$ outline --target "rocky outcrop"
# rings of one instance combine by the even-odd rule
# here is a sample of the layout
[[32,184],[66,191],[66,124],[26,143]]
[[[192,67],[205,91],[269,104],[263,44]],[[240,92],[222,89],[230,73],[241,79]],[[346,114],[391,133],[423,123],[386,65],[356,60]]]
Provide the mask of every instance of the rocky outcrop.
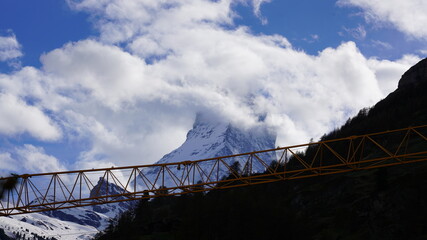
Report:
[[402,77],[399,82],[398,87],[400,90],[403,86],[404,87],[412,85],[416,85],[422,82],[427,82],[427,58],[425,58],[412,67],[402,75]]

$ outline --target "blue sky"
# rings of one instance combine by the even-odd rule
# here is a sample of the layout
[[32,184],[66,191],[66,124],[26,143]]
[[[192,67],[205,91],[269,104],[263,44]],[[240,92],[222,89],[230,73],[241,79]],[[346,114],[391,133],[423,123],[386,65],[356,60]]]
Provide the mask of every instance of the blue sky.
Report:
[[[370,106],[396,88],[400,75],[427,54],[427,31],[422,23],[427,21],[427,4],[418,0],[399,1],[361,0],[302,0],[294,1],[232,0],[212,1],[204,0],[170,1],[142,0],[123,1],[115,0],[96,1],[86,0],[46,0],[42,1],[4,0],[0,3],[0,144],[0,162],[4,172],[18,171],[31,172],[150,163],[182,144],[197,112],[208,111],[234,124],[247,128],[266,125],[278,135],[277,144],[282,146],[307,141],[337,127],[361,108]],[[16,163],[29,166],[18,170]],[[263,123],[258,121],[260,115],[265,116]]]
[[[360,8],[340,5],[336,0],[315,1],[311,0],[303,0],[299,1],[274,1],[262,5],[261,11],[268,23],[262,24],[247,7],[239,7],[238,10],[243,17],[237,22],[244,25],[250,25],[254,32],[269,34],[280,34],[287,37],[291,41],[294,46],[314,55],[325,48],[338,46],[342,41],[354,41],[365,56],[373,56],[393,60],[400,58],[402,55],[410,53],[419,54],[420,48],[426,47],[426,41],[411,39],[391,26],[380,26],[366,22]],[[378,46],[379,41],[390,46]]]
[[[367,23],[361,13],[360,7],[342,6],[335,0],[315,1],[311,0],[289,1],[276,1],[261,4],[261,18],[255,15],[252,7],[248,4],[236,4],[233,8],[239,16],[235,20],[235,24],[247,26],[256,34],[279,34],[287,37],[295,47],[314,55],[325,48],[338,46],[342,41],[355,41],[365,56],[382,58],[392,60],[399,59],[403,55],[409,53],[423,55],[419,51],[427,47],[425,41],[408,37],[403,33],[390,26],[378,26]],[[39,59],[42,54],[62,46],[67,43],[90,37],[96,37],[98,33],[91,21],[89,14],[72,10],[65,1],[47,0],[39,2],[19,0],[5,0],[0,3],[1,12],[0,19],[0,32],[4,36],[14,34],[18,39],[22,47],[23,56],[20,60],[23,64],[37,67],[41,65]],[[6,63],[2,62],[1,71],[9,71],[12,69]],[[365,31],[366,36],[362,37],[360,31]]]
[[[3,36],[13,34],[17,37],[22,47],[22,51],[24,55],[21,60],[23,65],[29,65],[39,67],[40,65],[39,59],[41,54],[60,47],[66,43],[71,41],[75,41],[96,34],[89,22],[87,14],[77,12],[70,9],[65,1],[48,0],[38,1],[6,0],[0,2],[0,32]],[[3,63],[3,71],[8,70]]]

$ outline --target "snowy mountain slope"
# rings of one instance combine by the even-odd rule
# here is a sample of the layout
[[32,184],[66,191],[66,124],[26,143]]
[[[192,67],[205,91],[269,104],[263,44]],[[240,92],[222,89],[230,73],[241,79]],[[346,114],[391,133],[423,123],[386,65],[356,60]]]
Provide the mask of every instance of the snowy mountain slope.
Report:
[[[106,228],[111,220],[119,214],[130,208],[135,203],[131,202],[121,202],[119,203],[71,208],[45,212],[11,216],[12,217],[0,217],[0,229],[3,229],[8,236],[14,236],[18,233],[22,236],[29,239],[34,236],[49,238],[62,239],[66,240],[70,239],[91,239],[97,232]],[[104,195],[108,185],[100,179],[90,194],[91,197],[100,196]],[[124,190],[112,183],[108,183],[109,194],[118,194]],[[38,198],[32,201],[35,202],[40,201]]]
[[187,160],[195,160],[216,157],[254,151],[274,148],[275,144],[276,136],[268,132],[267,129],[261,127],[247,130],[246,131],[234,126],[229,123],[222,122],[219,120],[210,118],[203,114],[198,114],[192,129],[188,132],[186,140],[180,147],[170,153],[165,155],[158,163],[162,163],[177,162]]
[[[275,148],[275,144],[276,136],[268,131],[265,127],[260,127],[244,130],[229,123],[221,121],[203,114],[198,114],[192,129],[188,132],[186,140],[180,147],[160,159],[157,163],[167,163],[197,160],[216,157],[236,154],[255,151]],[[152,168],[143,172],[151,182],[156,178],[160,168]],[[255,172],[264,171],[264,167],[260,164],[254,164],[253,168]],[[269,156],[264,156],[268,163],[276,159],[273,154],[263,154]],[[219,170],[221,176],[226,176],[229,171],[224,167]],[[200,165],[203,170],[209,169],[209,162]],[[168,177],[165,181],[166,186],[174,184]],[[176,168],[172,170],[178,177],[180,170]],[[138,184],[143,187],[144,183],[139,179]],[[229,161],[240,161],[237,157]],[[196,182],[201,179],[197,179],[193,182]],[[229,162],[230,166],[233,163]]]
[[[168,154],[158,161],[158,163],[167,163],[210,158],[241,153],[274,148],[276,136],[263,127],[254,128],[245,130],[203,114],[198,114],[192,129],[188,132],[186,140],[180,147]],[[129,202],[120,202],[111,204],[82,207],[8,217],[0,217],[0,229],[4,229],[7,235],[12,236],[13,232],[17,232],[28,237],[36,235],[48,238],[53,237],[56,239],[89,239],[99,231],[106,228],[110,220],[119,214],[130,208],[135,203]],[[109,194],[115,194],[120,193],[124,190],[111,183],[107,184],[100,179],[97,184],[91,192],[90,197],[102,196],[106,194],[107,188]],[[155,179],[158,173],[158,168],[153,168],[143,172],[151,180]],[[228,169],[221,168],[219,172],[222,177],[228,175]],[[264,171],[264,166],[254,164],[253,168],[257,171]],[[270,161],[275,160],[275,155],[263,156]],[[171,179],[165,179],[166,185],[172,184]],[[205,169],[209,167],[208,163],[200,166]],[[173,171],[179,175],[179,170],[175,168]],[[240,160],[236,158],[231,161]],[[143,185],[139,181],[138,184]]]
[[89,239],[95,235],[98,231],[95,227],[82,225],[77,223],[59,220],[39,213],[31,213],[33,214],[17,215],[9,217],[0,217],[0,228],[5,230],[6,234],[14,239],[18,234],[22,237],[29,239],[34,236],[43,237],[47,239],[69,240],[80,239]]
[[[91,206],[91,208],[94,212],[101,213],[109,218],[113,218],[127,210],[133,207],[137,203],[134,201],[123,201],[125,202],[120,202],[108,204],[98,205]],[[108,194],[110,195],[121,194],[124,190],[120,187],[112,183],[108,183],[104,181],[100,178],[96,186],[92,190],[90,194],[91,199],[93,197],[104,196]],[[124,197],[120,197],[116,200],[127,199]]]

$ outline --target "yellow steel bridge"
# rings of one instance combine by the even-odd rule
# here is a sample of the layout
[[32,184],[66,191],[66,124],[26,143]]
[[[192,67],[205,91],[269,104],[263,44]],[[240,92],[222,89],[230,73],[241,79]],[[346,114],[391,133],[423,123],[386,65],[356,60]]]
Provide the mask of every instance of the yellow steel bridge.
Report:
[[[110,203],[175,195],[273,182],[368,169],[418,162],[427,160],[427,125],[401,129],[304,144],[207,159],[160,164],[94,169],[21,175],[0,179],[2,183],[17,182],[13,188],[4,191],[3,197],[0,203],[0,216],[4,216]],[[119,193],[111,191],[112,183],[122,188]],[[255,165],[260,166],[265,170],[261,172],[253,170]],[[88,195],[92,191],[99,191],[99,194]],[[240,162],[240,168],[236,168],[234,162]],[[228,177],[220,172],[227,169]],[[97,183],[106,184],[100,187]],[[147,173],[151,172],[150,178]]]

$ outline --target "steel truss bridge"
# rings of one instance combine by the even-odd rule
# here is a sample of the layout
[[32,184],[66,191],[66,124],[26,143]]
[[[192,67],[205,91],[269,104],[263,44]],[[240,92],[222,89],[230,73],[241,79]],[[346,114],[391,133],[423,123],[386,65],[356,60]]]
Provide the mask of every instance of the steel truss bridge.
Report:
[[[418,162],[427,160],[427,125],[401,129],[304,144],[213,158],[194,161],[187,161],[172,163],[82,170],[33,174],[27,174],[5,178],[0,178],[0,182],[6,183],[12,181],[17,182],[12,189],[5,190],[0,205],[0,216],[4,216],[94,205],[176,195],[222,189],[332,174]],[[120,192],[112,191],[112,184],[117,185],[121,188]],[[89,194],[92,190],[100,194]],[[225,170],[229,177],[224,177]],[[260,166],[265,171],[259,171]]]

